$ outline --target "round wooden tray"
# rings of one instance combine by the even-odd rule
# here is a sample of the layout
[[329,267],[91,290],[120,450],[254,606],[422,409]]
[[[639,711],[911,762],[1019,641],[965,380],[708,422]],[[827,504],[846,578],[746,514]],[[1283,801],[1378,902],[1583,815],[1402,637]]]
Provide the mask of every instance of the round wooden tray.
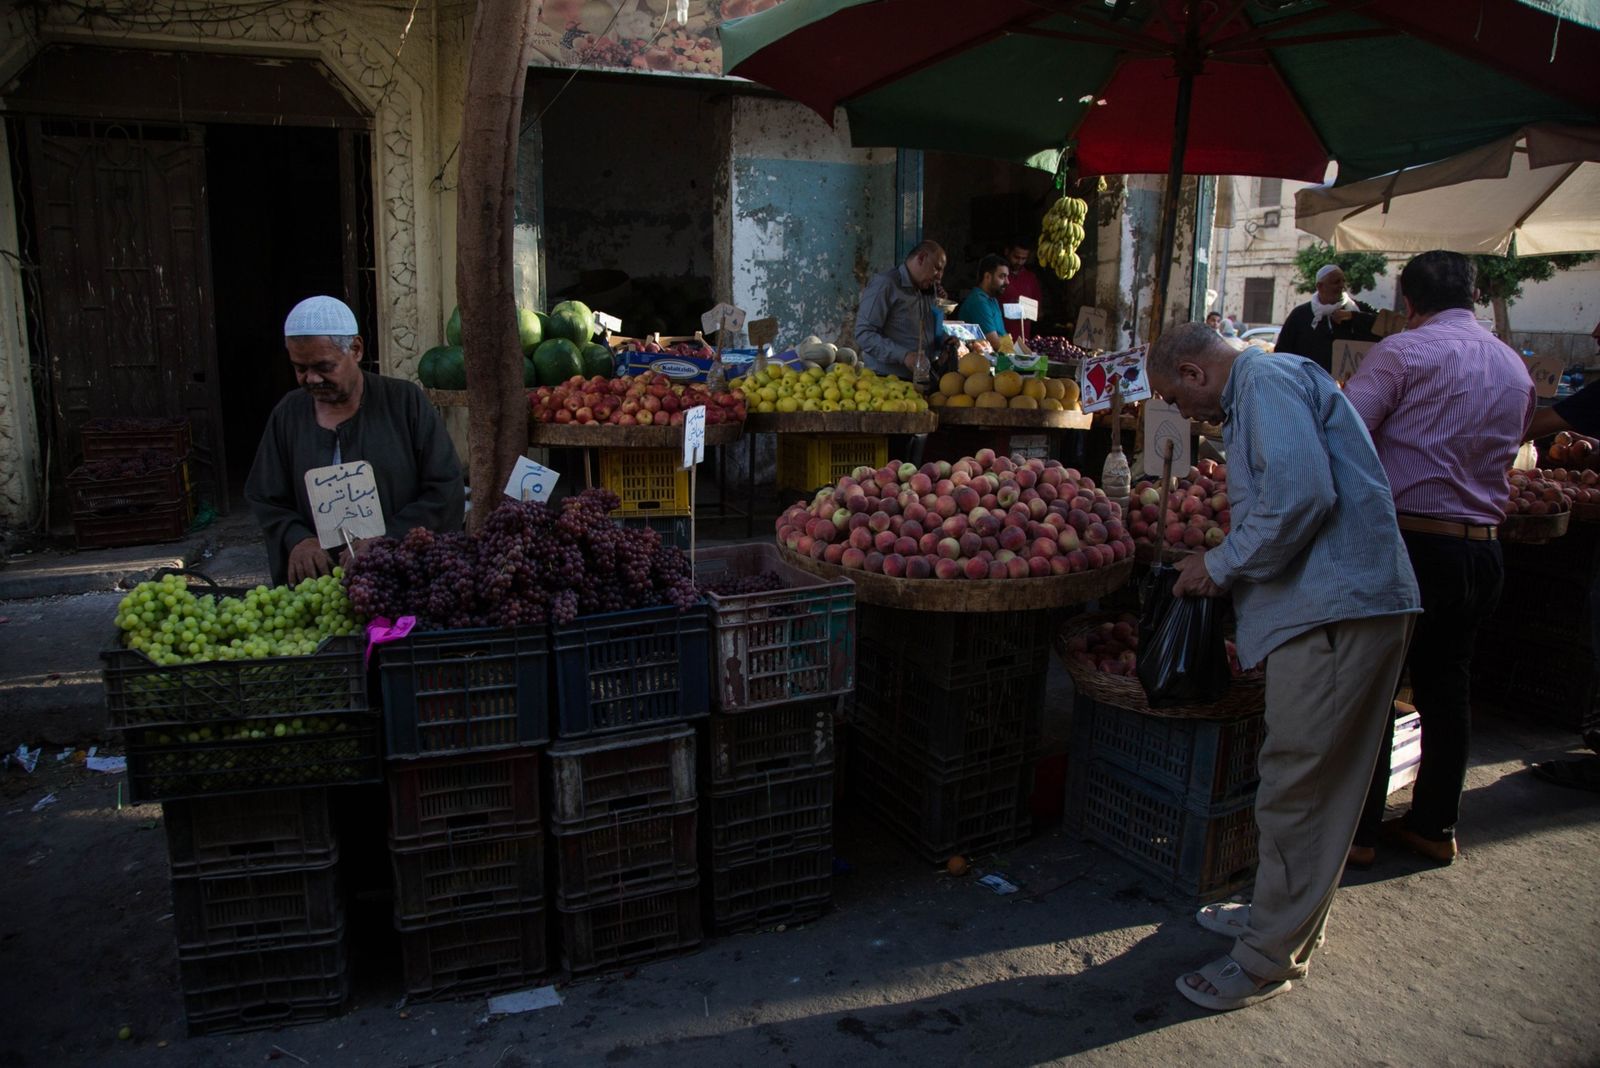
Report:
[[1106,567],[1062,576],[998,580],[974,580],[900,579],[816,561],[779,545],[779,551],[785,561],[802,570],[830,579],[848,578],[855,584],[857,600],[861,603],[914,610],[952,612],[993,612],[1057,608],[1083,603],[1102,596],[1125,585],[1131,577],[1134,562],[1130,557]]
[[[609,424],[538,423],[531,421],[529,433],[530,445],[585,448],[682,448],[683,428],[679,426],[620,426]],[[744,429],[740,424],[725,423],[706,427],[706,445],[722,445],[737,441]]]
[[468,403],[468,390],[448,390],[428,388],[423,389],[429,401],[437,407],[466,407]]
[[942,426],[959,426],[1047,430],[1088,429],[1093,421],[1093,415],[1079,411],[1050,411],[1001,408],[951,408],[945,406],[934,409]]
[[1541,515],[1514,514],[1506,516],[1499,526],[1498,535],[1501,541],[1522,544],[1540,544],[1566,534],[1571,516],[1570,511],[1555,514]]
[[930,410],[916,413],[837,412],[751,413],[746,416],[745,427],[750,432],[837,434],[921,434],[933,432],[938,424],[938,416]]

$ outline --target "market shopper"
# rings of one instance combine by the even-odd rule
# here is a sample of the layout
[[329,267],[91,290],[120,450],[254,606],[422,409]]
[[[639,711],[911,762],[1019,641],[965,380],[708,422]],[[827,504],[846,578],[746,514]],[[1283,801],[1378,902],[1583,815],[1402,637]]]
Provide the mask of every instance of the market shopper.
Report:
[[355,315],[341,300],[317,295],[298,303],[285,320],[284,342],[300,388],[284,397],[271,413],[246,482],[245,495],[264,533],[274,585],[329,573],[334,561],[319,542],[303,477],[309,469],[366,459],[371,465],[389,537],[401,537],[415,526],[442,531],[460,529],[465,509],[461,466],[439,415],[416,384],[363,371],[360,364],[363,347]]
[[[1500,597],[1504,568],[1497,534],[1510,494],[1508,474],[1536,405],[1535,390],[1521,357],[1477,323],[1473,313],[1474,273],[1471,261],[1456,252],[1432,251],[1413,258],[1400,273],[1408,329],[1374,346],[1344,390],[1369,430],[1390,483],[1406,549],[1419,584],[1424,612],[1416,626],[1407,660],[1415,704],[1422,722],[1422,754],[1409,815],[1387,826],[1382,825],[1389,768],[1377,767],[1348,862],[1357,867],[1372,865],[1380,833],[1437,863],[1450,864],[1457,854],[1455,835],[1469,746],[1471,658],[1478,628],[1489,620]],[[1383,750],[1392,746],[1392,720]]]
[[[1019,298],[1026,297],[1036,301],[1042,301],[1042,289],[1036,275],[1027,266],[1032,250],[1032,245],[1027,239],[1019,237],[1013,240],[1005,249],[1005,257],[1009,270],[1009,282],[1005,292],[1008,303],[1015,303]],[[1014,340],[1023,336],[1023,320],[1006,318],[1005,323],[1006,331]]]
[[1316,273],[1314,290],[1311,300],[1293,309],[1282,326],[1275,345],[1275,353],[1300,355],[1311,360],[1323,369],[1332,372],[1332,355],[1335,342],[1344,340],[1376,342],[1379,338],[1371,331],[1377,319],[1377,309],[1356,300],[1345,290],[1345,276],[1338,264],[1326,264]]
[[991,254],[981,260],[978,267],[978,283],[965,297],[957,308],[956,321],[977,325],[991,345],[997,345],[1008,336],[1001,306],[1001,299],[1009,295],[1010,267],[1002,256]]
[[913,379],[918,361],[932,361],[942,345],[940,321],[934,301],[948,258],[939,243],[927,239],[917,246],[902,264],[873,276],[861,291],[854,336],[865,363],[878,373]]
[[1219,546],[1183,558],[1175,594],[1234,597],[1238,621],[1237,650],[1242,664],[1266,663],[1266,738],[1258,758],[1260,781],[1255,803],[1260,855],[1252,903],[1209,905],[1196,917],[1203,927],[1236,937],[1231,953],[1177,980],[1178,990],[1193,1002],[1216,1011],[1244,1007],[1288,990],[1318,947],[1369,783],[1419,597],[1401,542],[1387,481],[1359,417],[1328,375],[1304,358],[1281,358],[1254,348],[1239,352],[1202,322],[1170,328],[1149,350],[1151,388],[1188,417],[1222,424],[1229,465],[1232,530]]

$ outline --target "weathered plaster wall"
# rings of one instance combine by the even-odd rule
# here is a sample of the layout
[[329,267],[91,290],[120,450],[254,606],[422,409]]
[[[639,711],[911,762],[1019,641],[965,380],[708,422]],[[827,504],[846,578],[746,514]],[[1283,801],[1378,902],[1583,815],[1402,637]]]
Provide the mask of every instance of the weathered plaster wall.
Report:
[[[89,8],[65,5],[20,5],[6,0],[0,3],[0,84],[19,73],[43,45],[55,42],[319,57],[374,117],[374,195],[379,318],[385,372],[411,377],[441,318],[441,248],[439,188],[431,181],[442,161],[436,120],[449,106],[432,98],[438,74],[432,36],[436,13],[433,5],[410,7],[377,2],[330,5],[309,0],[292,0],[279,6],[245,7],[206,0],[115,0]],[[12,324],[22,319],[15,286],[0,288],[0,392],[0,444],[0,519],[14,523],[31,522],[38,503],[4,487],[21,478],[37,478],[39,438],[30,396],[15,385],[26,380],[29,355]],[[0,156],[0,183],[9,191],[12,181],[8,158]]]
[[[31,362],[28,357],[25,330],[25,275],[21,261],[13,256],[0,256],[0,523],[25,524],[38,514],[40,503],[40,474],[43,468],[31,382]],[[20,247],[16,225],[16,202],[11,181],[0,181],[0,250],[16,251]],[[0,123],[0,168],[9,157],[6,127]]]

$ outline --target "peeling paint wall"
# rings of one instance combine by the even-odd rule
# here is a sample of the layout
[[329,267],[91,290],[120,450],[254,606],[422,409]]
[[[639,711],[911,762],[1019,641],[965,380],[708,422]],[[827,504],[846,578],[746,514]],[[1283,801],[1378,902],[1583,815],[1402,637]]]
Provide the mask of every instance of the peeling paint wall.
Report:
[[[1130,175],[1109,183],[1110,187],[1100,198],[1098,249],[1101,258],[1095,293],[1100,307],[1112,310],[1119,328],[1116,343],[1120,348],[1149,337],[1157,276],[1164,175]],[[1180,193],[1172,267],[1162,322],[1167,325],[1188,321],[1194,265],[1194,222],[1198,186],[1195,178],[1185,178]]]

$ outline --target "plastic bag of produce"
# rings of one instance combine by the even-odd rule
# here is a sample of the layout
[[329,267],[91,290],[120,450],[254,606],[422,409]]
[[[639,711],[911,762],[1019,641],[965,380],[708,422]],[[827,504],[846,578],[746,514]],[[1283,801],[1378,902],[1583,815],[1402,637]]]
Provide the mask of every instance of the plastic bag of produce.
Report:
[[1139,629],[1138,675],[1151,708],[1207,704],[1222,698],[1232,679],[1225,646],[1224,623],[1225,603],[1219,598],[1175,597],[1172,591],[1178,575],[1177,569],[1164,564],[1154,568],[1148,577]]

